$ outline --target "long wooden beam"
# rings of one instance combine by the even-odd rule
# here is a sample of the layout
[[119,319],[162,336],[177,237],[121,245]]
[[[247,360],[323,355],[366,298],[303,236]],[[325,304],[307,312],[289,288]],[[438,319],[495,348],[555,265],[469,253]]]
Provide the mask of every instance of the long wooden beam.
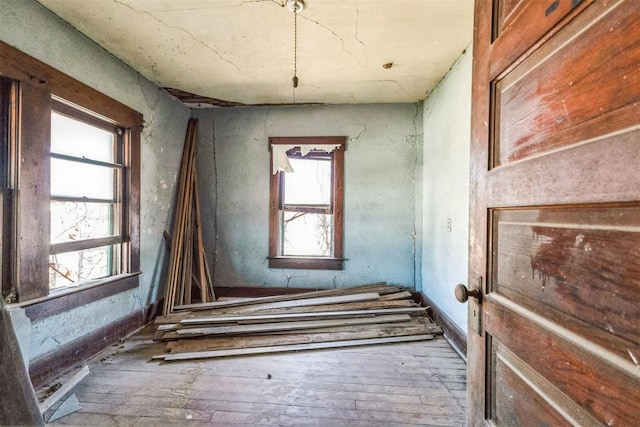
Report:
[[204,317],[183,319],[179,323],[183,325],[211,324],[228,323],[236,322],[244,324],[255,323],[262,323],[268,321],[310,320],[320,318],[360,317],[369,317],[374,315],[393,314],[411,314],[426,313],[426,307],[407,307],[405,308],[377,309],[371,310],[357,310],[309,313],[275,314],[257,315],[227,316]]
[[213,335],[259,333],[279,331],[289,331],[318,328],[351,325],[357,325],[383,323],[402,322],[410,320],[410,316],[406,314],[398,314],[396,315],[376,316],[369,318],[337,319],[329,320],[318,320],[256,324],[224,326],[201,328],[179,329],[176,332],[179,337],[187,337]]
[[269,297],[249,298],[239,300],[221,301],[217,301],[209,303],[191,304],[177,305],[173,308],[177,311],[184,310],[198,311],[219,308],[234,307],[272,302],[278,302],[329,296],[339,296],[360,293],[377,293],[381,295],[389,293],[394,293],[400,290],[401,288],[387,285],[383,282],[348,288],[340,289],[330,289],[293,294],[268,296]]
[[432,339],[434,335],[414,335],[412,336],[404,336],[383,338],[365,339],[345,341],[299,344],[264,347],[238,349],[228,350],[221,350],[152,356],[154,360],[163,360],[167,362],[200,359],[219,358],[224,357],[246,355],[253,355],[319,349],[339,348],[368,345],[422,341]]

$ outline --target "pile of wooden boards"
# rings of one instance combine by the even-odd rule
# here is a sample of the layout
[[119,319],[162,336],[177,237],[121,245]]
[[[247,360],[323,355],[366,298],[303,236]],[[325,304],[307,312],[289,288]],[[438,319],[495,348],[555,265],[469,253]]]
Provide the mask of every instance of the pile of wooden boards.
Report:
[[426,316],[426,307],[421,307],[411,299],[412,293],[399,287],[377,283],[349,288],[317,291],[257,298],[235,299],[174,307],[175,312],[156,319],[157,328],[155,340],[168,341],[166,348],[167,354],[157,355],[154,359],[173,361],[342,347],[388,343],[426,340],[443,331]]
[[197,142],[197,119],[190,119],[187,128],[178,184],[177,195],[177,201],[171,240],[171,248],[163,309],[163,314],[168,314],[172,312],[175,305],[191,304],[195,301],[204,302],[215,301],[215,296],[212,284],[211,275],[207,263],[204,249],[201,218],[201,210],[198,190],[195,160],[195,154]]

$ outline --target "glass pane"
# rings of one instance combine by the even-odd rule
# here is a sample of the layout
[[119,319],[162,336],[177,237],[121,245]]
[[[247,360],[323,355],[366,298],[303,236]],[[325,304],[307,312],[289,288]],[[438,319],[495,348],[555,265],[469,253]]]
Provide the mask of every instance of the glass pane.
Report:
[[54,112],[52,112],[51,145],[51,152],[102,161],[114,163],[115,141],[115,134],[80,121]]
[[51,244],[73,241],[83,240],[95,238],[107,237],[116,235],[116,225],[114,222],[114,204],[104,203],[65,202],[51,201]]
[[288,256],[323,256],[328,257],[332,256],[333,250],[333,215],[305,213],[301,212],[284,212],[283,217],[283,255]]
[[328,160],[289,158],[294,171],[293,173],[284,173],[284,203],[288,205],[329,205],[331,194],[331,166],[332,162]]
[[76,286],[87,280],[105,277],[112,274],[115,260],[117,257],[117,251],[120,245],[111,245],[102,247],[88,249],[79,251],[50,255],[50,289],[54,289],[72,286]]
[[52,158],[51,161],[51,192],[52,196],[82,197],[115,200],[114,189],[114,175],[117,169]]

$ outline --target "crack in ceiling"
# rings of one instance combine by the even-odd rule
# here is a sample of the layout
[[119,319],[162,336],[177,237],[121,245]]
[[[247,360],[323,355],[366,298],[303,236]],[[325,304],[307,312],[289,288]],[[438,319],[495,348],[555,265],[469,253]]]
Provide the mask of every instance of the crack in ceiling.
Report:
[[[293,54],[293,24],[290,13],[282,0],[227,0],[220,2],[205,0],[153,0],[92,0],[90,8],[84,0],[37,0],[44,6],[159,86],[181,91],[183,97],[198,96],[212,105],[273,105],[299,103],[343,104],[348,103],[412,103],[421,101],[446,74],[450,66],[471,43],[473,23],[473,0],[402,0],[402,8],[395,2],[376,0],[305,0],[306,7],[298,19],[298,73],[301,84],[294,91],[291,85]],[[385,63],[394,63],[392,70],[382,68]]]

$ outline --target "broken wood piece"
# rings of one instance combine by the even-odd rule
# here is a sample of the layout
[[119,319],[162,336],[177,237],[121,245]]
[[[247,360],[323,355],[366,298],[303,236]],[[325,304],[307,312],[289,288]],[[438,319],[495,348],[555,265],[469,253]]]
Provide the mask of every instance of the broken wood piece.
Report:
[[382,338],[365,339],[333,342],[327,342],[287,345],[227,350],[221,350],[152,356],[156,360],[164,360],[165,362],[200,359],[217,358],[244,355],[253,355],[284,352],[307,350],[337,348],[341,348],[357,346],[394,343],[418,341],[433,339],[433,335],[415,335],[411,336],[405,336]]
[[[306,329],[302,331],[294,331],[295,333],[302,332],[309,334],[331,332],[343,332],[368,331],[378,329],[390,330],[392,329],[413,327],[417,326],[421,327],[425,326],[419,323],[413,319],[407,321],[386,323],[373,323],[353,325],[344,325],[319,328]],[[268,333],[270,335],[282,335],[291,334],[291,331],[273,331]],[[428,333],[432,333],[430,330]]]
[[[420,307],[408,307],[404,308],[379,309],[369,310],[358,310],[325,312],[303,313],[269,314],[261,315],[226,316],[206,317],[198,317],[183,319],[178,323],[182,325],[211,324],[237,322],[245,324],[269,321],[273,322],[277,321],[306,320],[320,318],[331,318],[350,317],[369,316],[387,314],[414,314],[426,312],[426,308]],[[159,325],[158,330],[167,330],[176,328],[177,324]]]
[[196,336],[234,334],[259,333],[265,332],[298,330],[338,326],[382,323],[401,322],[410,320],[410,316],[406,314],[401,314],[397,315],[385,315],[368,318],[341,319],[329,320],[318,320],[291,322],[284,322],[246,325],[222,326],[204,328],[182,329],[176,331],[179,337]]
[[67,415],[69,415],[81,409],[80,403],[75,393],[73,393],[62,402],[58,407],[45,417],[46,422],[49,423],[61,418]]
[[401,292],[393,293],[382,296],[381,296],[380,300],[384,301],[397,300],[408,299],[412,298],[412,296],[411,292],[407,291],[403,291]]
[[[39,410],[38,403],[16,335],[11,315],[4,302],[4,298],[0,296],[0,359],[2,364],[0,370],[0,383],[2,387],[0,394],[0,425],[44,425],[42,415]],[[0,193],[0,202],[2,199],[2,193]]]
[[88,366],[84,366],[82,369],[77,372],[64,384],[56,391],[50,396],[38,405],[41,413],[43,413],[49,409],[65,395],[74,387],[84,378],[89,374],[89,370]]
[[192,318],[196,318],[200,316],[244,315],[253,314],[269,314],[302,313],[357,310],[369,310],[390,308],[419,307],[414,301],[405,300],[385,301],[375,300],[373,301],[359,302],[325,305],[296,307],[280,308],[275,309],[265,308],[258,310],[245,310],[244,307],[236,307],[203,311],[183,312],[177,312],[164,316],[156,318],[155,324],[178,323],[183,319]]
[[402,288],[387,285],[383,282],[348,288],[338,289],[329,289],[292,294],[282,295],[275,295],[266,297],[248,298],[240,300],[228,301],[216,301],[208,303],[177,305],[173,308],[177,311],[186,310],[204,310],[216,308],[233,307],[271,302],[291,301],[295,300],[331,296],[335,296],[350,295],[364,293],[377,293],[380,295],[396,292]]
[[[376,293],[359,293],[357,294],[325,297],[276,301],[259,301],[259,299],[253,301],[243,301],[235,302],[231,301],[215,302],[200,305],[209,308],[234,307],[238,305],[243,306],[243,310],[273,309],[278,308],[298,307],[318,305],[325,305],[332,304],[378,300],[381,296]],[[193,305],[190,307],[194,310],[200,310],[200,308]]]
[[183,339],[167,343],[167,350],[172,354],[203,351],[246,348],[309,343],[319,342],[346,341],[358,339],[383,338],[397,336],[424,335],[431,335],[429,328],[423,325],[411,325],[411,326],[376,328],[371,329],[334,332],[322,332],[312,333],[308,332],[284,335],[268,335],[204,338],[195,340],[191,339]]

